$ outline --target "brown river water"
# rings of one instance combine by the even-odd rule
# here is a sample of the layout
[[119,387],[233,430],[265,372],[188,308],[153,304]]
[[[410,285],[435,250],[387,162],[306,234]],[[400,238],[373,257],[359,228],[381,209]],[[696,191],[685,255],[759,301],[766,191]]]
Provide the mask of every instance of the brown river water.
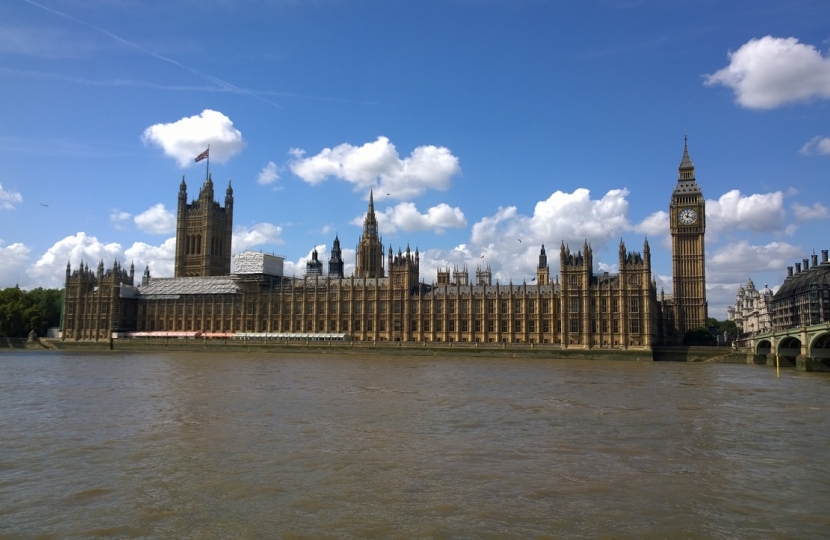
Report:
[[762,366],[573,360],[432,358],[198,353],[108,353],[12,352],[0,354],[0,538],[830,538],[830,376],[785,370],[776,378],[774,369]]

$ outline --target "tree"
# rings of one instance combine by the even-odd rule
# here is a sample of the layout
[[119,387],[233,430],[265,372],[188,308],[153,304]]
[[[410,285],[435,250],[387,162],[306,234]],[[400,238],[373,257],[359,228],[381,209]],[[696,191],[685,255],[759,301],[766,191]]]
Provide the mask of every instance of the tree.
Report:
[[714,335],[711,334],[708,329],[700,327],[698,328],[692,329],[686,332],[683,339],[683,344],[688,346],[697,345],[704,345],[706,346],[717,345],[717,340]]
[[27,292],[15,287],[0,290],[0,335],[11,337],[26,337],[32,329],[40,336],[44,336],[49,327],[59,326],[60,322],[62,295],[61,290],[37,288]]

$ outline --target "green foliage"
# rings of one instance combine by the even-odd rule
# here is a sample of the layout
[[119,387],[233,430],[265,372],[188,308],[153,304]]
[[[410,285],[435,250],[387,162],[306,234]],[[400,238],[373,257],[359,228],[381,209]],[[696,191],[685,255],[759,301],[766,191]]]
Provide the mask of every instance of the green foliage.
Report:
[[16,287],[0,290],[0,335],[11,337],[26,337],[33,328],[39,336],[44,336],[49,327],[59,326],[61,310],[62,292],[56,289],[46,289],[38,288],[27,292]]
[[740,332],[737,326],[734,321],[725,320],[721,321],[711,317],[707,319],[707,327],[712,328],[716,328],[719,334],[722,335],[725,333],[734,338],[738,336]]
[[725,320],[719,323],[718,328],[719,332],[722,334],[726,333],[733,338],[737,337],[740,332],[737,326],[734,321]]
[[683,345],[693,345],[697,346],[702,345],[711,346],[717,345],[717,338],[709,332],[707,328],[695,328],[686,332],[683,339]]

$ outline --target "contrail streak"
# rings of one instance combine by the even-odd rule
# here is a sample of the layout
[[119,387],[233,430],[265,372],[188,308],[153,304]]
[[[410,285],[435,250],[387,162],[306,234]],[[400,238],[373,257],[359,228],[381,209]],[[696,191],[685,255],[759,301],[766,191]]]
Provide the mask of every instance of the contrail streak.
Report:
[[281,108],[281,105],[252,92],[228,82],[185,65],[173,59],[160,55],[137,44],[129,41],[113,33],[67,14],[48,7],[31,0],[22,0],[25,2],[52,13],[88,27],[126,45],[158,59],[167,62],[204,78],[224,88],[253,97],[274,106]]

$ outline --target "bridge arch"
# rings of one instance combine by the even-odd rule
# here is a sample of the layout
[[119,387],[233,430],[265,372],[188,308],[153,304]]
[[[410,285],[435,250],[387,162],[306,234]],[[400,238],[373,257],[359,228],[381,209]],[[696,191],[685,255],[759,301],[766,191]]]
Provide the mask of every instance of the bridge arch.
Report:
[[801,340],[792,336],[785,336],[778,341],[776,353],[779,358],[780,366],[796,366],[796,359],[801,353]]
[[768,355],[772,353],[772,343],[770,339],[763,338],[757,341],[755,347],[754,354],[759,355]]
[[808,348],[808,354],[811,358],[816,359],[830,358],[830,331],[817,332],[810,340]]

